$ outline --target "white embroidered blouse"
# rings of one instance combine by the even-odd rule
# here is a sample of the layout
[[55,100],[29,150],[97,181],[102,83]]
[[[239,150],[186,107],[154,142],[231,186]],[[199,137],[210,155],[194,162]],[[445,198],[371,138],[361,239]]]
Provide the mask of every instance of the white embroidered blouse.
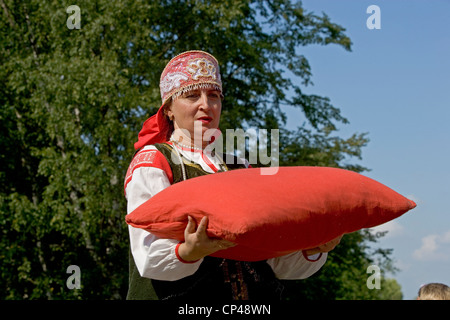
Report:
[[[204,259],[191,263],[186,263],[178,259],[175,252],[178,240],[159,238],[142,229],[128,226],[130,239],[131,250],[137,269],[142,277],[159,280],[174,281],[194,274]],[[161,152],[152,145],[148,145],[141,149],[131,163],[126,176],[124,189],[127,202],[127,213],[131,213],[137,207],[162,190],[170,186],[172,182],[172,175],[169,164]],[[308,257],[301,250],[282,257],[268,259],[267,262],[271,267],[278,279],[304,279],[309,277],[319,270],[324,264],[327,258],[327,253],[318,254]],[[217,172],[222,164],[220,159],[209,152],[184,148],[171,143],[178,151],[185,158],[198,164],[206,171],[212,173]]]

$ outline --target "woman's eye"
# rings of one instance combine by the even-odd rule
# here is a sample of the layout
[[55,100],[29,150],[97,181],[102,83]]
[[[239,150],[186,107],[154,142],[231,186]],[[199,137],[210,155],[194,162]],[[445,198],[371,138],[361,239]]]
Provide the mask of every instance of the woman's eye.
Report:
[[215,93],[210,93],[209,96],[210,98],[219,99],[220,99],[220,94],[218,93],[213,92]]

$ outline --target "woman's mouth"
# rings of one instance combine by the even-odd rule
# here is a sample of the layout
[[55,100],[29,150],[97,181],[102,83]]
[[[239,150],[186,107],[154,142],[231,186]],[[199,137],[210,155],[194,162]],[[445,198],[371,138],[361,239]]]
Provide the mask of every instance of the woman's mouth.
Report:
[[212,120],[212,118],[207,116],[203,116],[205,117],[201,117],[196,120],[203,122],[201,123],[206,124],[207,124],[211,122]]

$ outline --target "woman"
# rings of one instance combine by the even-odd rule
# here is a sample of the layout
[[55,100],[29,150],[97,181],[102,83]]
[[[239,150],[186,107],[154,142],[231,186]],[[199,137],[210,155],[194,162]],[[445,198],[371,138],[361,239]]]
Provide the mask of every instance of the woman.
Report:
[[[202,51],[188,51],[174,57],[163,70],[160,83],[162,105],[157,114],[148,119],[144,124],[135,147],[137,152],[128,170],[125,181],[125,193],[128,203],[128,213],[171,184],[201,175],[236,169],[249,167],[249,162],[234,158],[233,163],[225,163],[218,152],[211,151],[210,139],[219,126],[222,103],[222,86],[218,62],[212,55]],[[317,248],[259,262],[246,262],[210,257],[211,253],[229,248],[235,244],[219,239],[210,239],[206,234],[208,221],[205,216],[198,225],[190,217],[185,232],[185,241],[181,243],[172,239],[161,239],[144,230],[129,226],[130,240],[130,284],[127,299],[243,299],[280,299],[283,287],[278,279],[301,279],[309,277],[322,267],[326,260],[327,253],[337,245],[339,238]]]

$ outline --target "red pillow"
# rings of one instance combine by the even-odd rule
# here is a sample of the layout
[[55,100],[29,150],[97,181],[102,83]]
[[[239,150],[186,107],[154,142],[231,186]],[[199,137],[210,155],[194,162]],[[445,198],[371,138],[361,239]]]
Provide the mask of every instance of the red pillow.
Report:
[[329,241],[340,235],[379,225],[398,217],[417,205],[381,183],[357,173],[343,169],[324,167],[279,167],[277,173],[272,175],[262,174],[259,168],[240,169],[193,178],[173,185],[160,192],[126,216],[126,222],[135,227],[142,228],[161,238],[168,238],[184,241],[184,230],[187,224],[187,216],[191,215],[199,223],[203,216],[209,216],[208,234],[211,237],[223,238],[237,244],[235,247],[216,252],[213,256],[237,260],[256,261],[280,256],[304,249],[312,248]]

